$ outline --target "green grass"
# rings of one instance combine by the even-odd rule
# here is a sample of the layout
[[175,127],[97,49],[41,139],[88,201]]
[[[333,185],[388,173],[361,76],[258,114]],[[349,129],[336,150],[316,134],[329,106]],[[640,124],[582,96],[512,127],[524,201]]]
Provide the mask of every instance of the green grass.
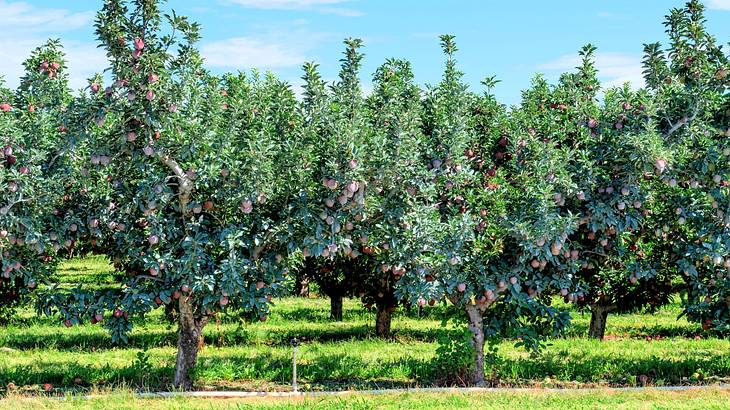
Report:
[[[304,390],[367,389],[434,385],[439,378],[432,365],[438,337],[456,335],[455,329],[441,327],[444,307],[427,308],[421,318],[415,311],[410,314],[400,310],[393,319],[393,339],[385,340],[373,337],[374,314],[363,309],[357,301],[346,300],[344,320],[336,324],[328,320],[329,301],[322,299],[287,298],[277,302],[268,321],[264,323],[245,323],[233,315],[224,315],[205,329],[205,347],[201,353],[195,380],[206,389],[287,390],[291,376],[291,337],[304,339],[299,353],[298,372]],[[514,341],[504,341],[499,347],[499,364],[493,371],[492,382],[499,386],[634,386],[645,380],[650,385],[701,384],[730,379],[730,341],[705,336],[698,326],[677,319],[681,309],[675,302],[653,314],[613,315],[609,317],[606,341],[600,342],[586,338],[589,316],[574,312],[574,323],[565,337],[552,340],[541,355],[534,357],[513,346]],[[65,391],[87,391],[94,388],[117,388],[166,389],[172,376],[176,338],[174,325],[167,324],[160,312],[155,312],[145,321],[136,324],[128,346],[114,347],[105,329],[98,325],[84,325],[65,329],[58,318],[38,318],[25,309],[10,326],[0,332],[0,390],[12,382],[19,392],[37,392],[43,383],[50,383],[57,389]],[[93,286],[107,286],[113,273],[103,259],[68,262],[61,273],[61,277],[75,275]]]
[[173,409],[335,409],[469,409],[477,408],[486,409],[520,408],[539,409],[688,409],[726,409],[730,400],[730,390],[710,389],[709,390],[669,391],[650,390],[639,392],[613,391],[556,392],[528,391],[524,392],[450,393],[397,393],[378,395],[348,394],[344,396],[308,398],[203,399],[197,398],[147,399],[136,398],[130,392],[117,392],[106,396],[85,400],[68,396],[64,401],[45,398],[10,397],[0,402],[0,409],[122,409],[135,409],[144,408],[148,410]]

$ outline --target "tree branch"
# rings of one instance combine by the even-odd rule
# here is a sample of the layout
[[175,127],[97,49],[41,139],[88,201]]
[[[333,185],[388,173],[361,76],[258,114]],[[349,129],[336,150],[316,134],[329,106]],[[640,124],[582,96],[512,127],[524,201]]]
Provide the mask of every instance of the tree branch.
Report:
[[688,117],[684,117],[678,121],[673,125],[671,127],[667,132],[666,137],[668,137],[678,130],[683,126],[688,123],[694,120],[698,114],[699,109],[697,108],[696,107],[691,117],[687,118]]

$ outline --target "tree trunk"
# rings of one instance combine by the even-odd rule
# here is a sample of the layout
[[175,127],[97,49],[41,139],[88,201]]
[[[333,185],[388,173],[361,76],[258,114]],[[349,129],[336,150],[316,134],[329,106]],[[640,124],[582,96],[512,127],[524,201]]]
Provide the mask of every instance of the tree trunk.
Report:
[[296,275],[294,290],[294,296],[301,297],[309,297],[309,283],[308,278],[301,272]]
[[608,313],[614,309],[610,306],[592,305],[591,308],[591,317],[589,329],[589,337],[601,340],[604,338],[605,334],[606,325]]
[[484,357],[484,346],[485,340],[483,324],[483,313],[478,306],[472,305],[467,305],[466,308],[469,320],[469,330],[471,334],[471,341],[474,352],[474,360],[473,367],[469,375],[469,384],[474,386],[481,387],[485,386]]
[[193,384],[191,373],[195,367],[199,350],[203,342],[203,338],[202,331],[208,320],[206,316],[196,319],[192,306],[185,299],[185,295],[179,298],[179,313],[178,346],[174,382],[175,388],[187,391],[193,389]]
[[391,318],[392,314],[388,306],[381,304],[377,304],[376,321],[376,335],[379,337],[388,337],[390,334],[391,322]]
[[342,295],[330,295],[331,309],[331,314],[330,316],[332,320],[337,321],[343,321],[343,299]]

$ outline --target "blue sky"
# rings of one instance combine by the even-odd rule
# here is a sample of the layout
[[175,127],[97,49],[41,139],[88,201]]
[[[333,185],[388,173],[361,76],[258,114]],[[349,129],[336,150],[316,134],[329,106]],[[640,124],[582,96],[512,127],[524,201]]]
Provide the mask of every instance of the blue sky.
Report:
[[[270,69],[298,88],[302,62],[312,60],[318,62],[326,79],[336,79],[344,37],[359,37],[365,39],[363,79],[367,84],[377,66],[390,56],[411,60],[418,83],[434,83],[439,80],[443,61],[438,42],[438,34],[455,34],[459,48],[458,59],[468,82],[475,89],[481,89],[479,81],[486,76],[495,75],[502,81],[494,91],[503,102],[511,104],[519,101],[520,90],[528,86],[535,72],[544,72],[551,80],[577,64],[577,49],[589,41],[598,47],[598,64],[604,84],[617,85],[627,81],[641,85],[641,44],[656,41],[666,42],[662,22],[669,9],[683,4],[683,0],[568,0],[564,1],[420,0],[169,0],[166,6],[203,24],[203,39],[200,45],[209,69],[218,72],[253,68]],[[0,0],[1,51],[0,70],[9,85],[17,85],[23,60],[31,49],[50,37],[61,39],[66,46],[69,57],[73,86],[82,87],[85,78],[105,67],[104,53],[96,47],[92,24],[102,0],[51,1],[47,0]],[[730,41],[730,0],[706,0],[708,24],[712,33],[723,43]]]

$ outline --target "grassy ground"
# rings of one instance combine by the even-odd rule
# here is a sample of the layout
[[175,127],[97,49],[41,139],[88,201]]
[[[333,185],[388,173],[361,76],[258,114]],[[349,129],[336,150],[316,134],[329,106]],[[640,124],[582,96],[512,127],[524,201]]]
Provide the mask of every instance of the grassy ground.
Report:
[[[306,340],[300,348],[298,371],[301,387],[306,390],[359,389],[433,385],[439,378],[432,365],[438,337],[458,335],[453,328],[442,328],[443,307],[427,309],[424,314],[397,312],[393,322],[394,339],[384,340],[373,337],[374,314],[366,311],[355,301],[346,300],[344,322],[334,323],[328,320],[328,300],[289,298],[278,302],[268,322],[248,324],[233,316],[223,316],[205,330],[206,345],[201,354],[195,380],[207,389],[286,390],[291,379],[291,351],[289,341],[293,336]],[[573,386],[701,384],[730,379],[730,341],[705,336],[698,326],[676,319],[681,309],[675,303],[651,315],[614,315],[609,317],[606,342],[586,339],[589,316],[576,313],[573,327],[564,338],[555,339],[540,356],[532,357],[506,340],[499,346],[499,366],[492,368],[494,385],[508,386],[568,387]],[[12,383],[16,392],[37,392],[44,383],[50,383],[56,391],[120,388],[165,389],[169,382],[174,364],[175,329],[158,312],[136,326],[129,346],[114,347],[102,326],[86,325],[65,329],[57,318],[36,318],[31,311],[23,311],[12,325],[0,332],[0,391]],[[112,276],[108,267],[101,258],[80,262],[74,261],[66,265],[63,275],[76,275],[92,286],[106,286]],[[461,398],[467,403],[476,398]]]
[[0,409],[96,409],[100,410],[115,409],[135,409],[144,408],[148,410],[175,409],[350,409],[485,409],[522,408],[536,409],[673,409],[726,409],[730,400],[730,391],[717,389],[673,392],[651,390],[640,392],[595,391],[575,392],[548,392],[530,391],[526,392],[472,393],[403,393],[376,395],[350,394],[336,397],[300,398],[203,399],[178,398],[170,399],[137,399],[130,393],[118,393],[90,400],[68,397],[62,401],[45,398],[10,397],[0,402]]

